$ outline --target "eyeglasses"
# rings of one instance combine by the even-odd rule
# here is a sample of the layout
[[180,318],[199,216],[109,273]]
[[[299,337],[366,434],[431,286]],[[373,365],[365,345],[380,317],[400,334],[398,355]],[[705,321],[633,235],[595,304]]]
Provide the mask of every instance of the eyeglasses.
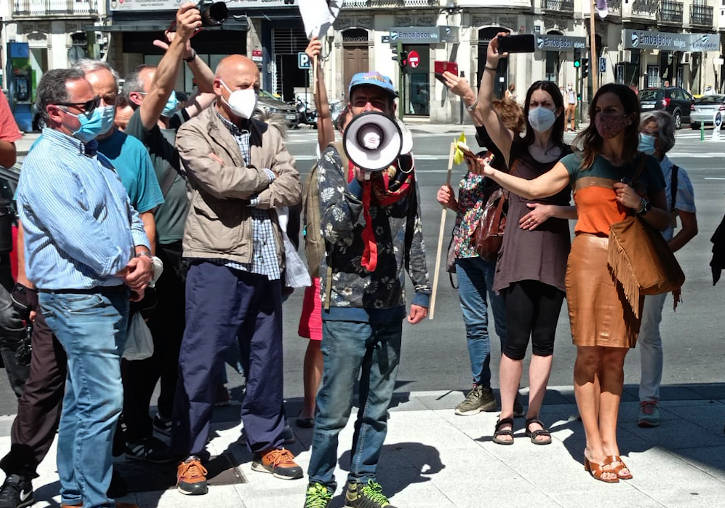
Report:
[[55,104],[57,105],[69,107],[75,107],[81,110],[84,114],[89,115],[98,107],[99,107],[101,99],[100,96],[97,96],[92,99],[88,101],[84,102],[78,102],[74,103],[68,102],[60,102]]

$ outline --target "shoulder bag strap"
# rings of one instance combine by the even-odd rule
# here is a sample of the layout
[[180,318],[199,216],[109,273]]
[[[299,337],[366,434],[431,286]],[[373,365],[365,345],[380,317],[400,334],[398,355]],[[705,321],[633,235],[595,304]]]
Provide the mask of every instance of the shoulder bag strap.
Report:
[[676,206],[676,200],[678,188],[678,171],[679,169],[677,165],[673,165],[671,175],[671,187],[670,191],[671,197],[671,211],[675,212]]

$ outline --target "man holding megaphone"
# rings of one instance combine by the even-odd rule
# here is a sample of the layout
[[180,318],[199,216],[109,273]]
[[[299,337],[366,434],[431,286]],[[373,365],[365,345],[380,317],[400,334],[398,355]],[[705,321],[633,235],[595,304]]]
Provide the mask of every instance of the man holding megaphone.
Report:
[[[388,410],[396,380],[401,348],[402,321],[406,314],[409,323],[416,324],[426,317],[431,288],[427,272],[417,185],[411,154],[400,155],[404,144],[400,128],[394,120],[396,95],[390,78],[375,72],[354,74],[348,90],[349,104],[353,117],[345,130],[342,153],[332,144],[324,151],[318,165],[318,174],[322,234],[327,252],[320,266],[323,328],[322,350],[324,359],[323,381],[317,397],[317,410],[309,469],[310,483],[307,490],[305,506],[327,506],[335,491],[334,471],[337,461],[338,434],[345,426],[351,410],[355,382],[360,375],[360,409],[353,439],[351,465],[346,491],[346,505],[354,507],[391,507],[376,479],[377,464],[386,434]],[[404,270],[408,272],[416,290],[409,311],[405,311]]]

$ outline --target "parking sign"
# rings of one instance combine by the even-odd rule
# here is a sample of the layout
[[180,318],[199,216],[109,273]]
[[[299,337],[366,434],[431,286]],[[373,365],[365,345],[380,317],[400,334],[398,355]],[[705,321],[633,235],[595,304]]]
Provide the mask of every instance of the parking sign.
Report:
[[301,69],[305,70],[306,69],[310,69],[311,65],[309,57],[305,52],[298,52],[298,68]]

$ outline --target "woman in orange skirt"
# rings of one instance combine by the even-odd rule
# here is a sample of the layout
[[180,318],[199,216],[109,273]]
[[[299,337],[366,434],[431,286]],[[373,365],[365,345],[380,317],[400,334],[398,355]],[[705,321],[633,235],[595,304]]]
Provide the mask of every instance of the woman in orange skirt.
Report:
[[575,153],[565,157],[547,173],[533,180],[517,178],[487,166],[482,169],[483,173],[507,189],[527,199],[538,199],[556,194],[568,185],[573,186],[578,219],[567,266],[566,291],[573,339],[577,352],[574,374],[575,396],[586,434],[585,467],[596,480],[613,483],[633,477],[619,456],[616,434],[617,419],[623,384],[623,366],[626,353],[635,345],[640,323],[625,297],[621,287],[611,274],[606,260],[610,225],[621,221],[629,214],[635,214],[657,229],[664,230],[669,222],[662,174],[655,159],[638,152],[639,104],[635,93],[623,84],[607,84],[599,89],[589,107],[590,125],[574,140]]

